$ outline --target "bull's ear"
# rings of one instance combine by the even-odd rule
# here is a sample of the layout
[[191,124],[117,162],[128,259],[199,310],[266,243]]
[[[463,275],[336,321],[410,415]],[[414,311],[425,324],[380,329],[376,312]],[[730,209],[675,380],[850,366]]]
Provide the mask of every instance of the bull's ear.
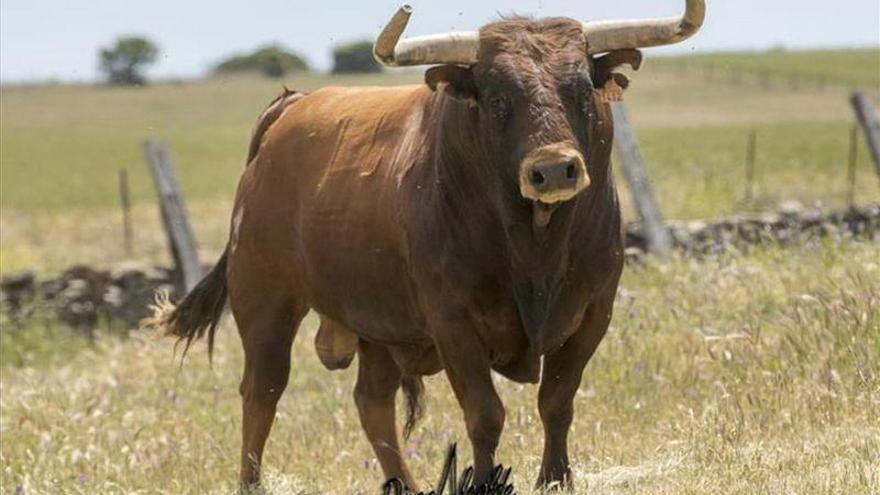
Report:
[[609,102],[622,100],[624,91],[629,85],[629,77],[613,71],[623,65],[628,65],[634,70],[638,70],[642,61],[642,55],[639,50],[631,49],[615,50],[593,60],[593,84],[598,90],[603,100]]
[[432,90],[437,91],[438,89],[455,98],[475,101],[477,97],[477,90],[472,71],[470,67],[465,67],[450,64],[433,67],[428,69],[425,74],[425,82]]

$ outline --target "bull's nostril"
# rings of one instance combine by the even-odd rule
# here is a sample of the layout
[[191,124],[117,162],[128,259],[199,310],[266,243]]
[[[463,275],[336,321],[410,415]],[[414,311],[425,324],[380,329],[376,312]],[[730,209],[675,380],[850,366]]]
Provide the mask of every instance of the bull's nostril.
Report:
[[577,173],[576,169],[575,164],[571,163],[567,165],[566,170],[566,175],[567,179],[571,180],[575,180],[577,177]]
[[544,183],[545,182],[545,178],[543,174],[539,171],[537,170],[533,170],[532,169],[530,178],[533,185],[540,185]]

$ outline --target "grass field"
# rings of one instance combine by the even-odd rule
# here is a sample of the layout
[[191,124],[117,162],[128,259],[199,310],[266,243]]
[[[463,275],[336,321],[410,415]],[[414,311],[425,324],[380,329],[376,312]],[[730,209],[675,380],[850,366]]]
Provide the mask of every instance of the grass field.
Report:
[[[611,330],[587,370],[576,400],[577,413],[570,440],[581,493],[684,494],[726,493],[873,494],[880,483],[880,266],[877,245],[843,243],[724,256],[699,262],[683,259],[627,269]],[[234,329],[228,321],[220,331],[212,369],[208,365],[203,344],[196,347],[180,369],[168,340],[99,338],[93,349],[72,353],[68,345],[36,352],[15,333],[1,332],[4,362],[31,363],[23,367],[0,366],[0,464],[4,465],[2,491],[11,494],[21,485],[30,493],[231,493],[237,471],[240,412],[237,385],[243,359]],[[375,493],[382,477],[359,426],[351,395],[354,370],[332,373],[322,369],[311,347],[317,321],[306,320],[294,347],[292,382],[282,400],[266,458],[269,494]],[[508,412],[498,460],[514,467],[518,492],[528,495],[539,465],[542,433],[536,407],[536,387],[499,380],[498,385]],[[417,479],[426,485],[436,480],[448,441],[466,442],[461,414],[442,374],[427,380],[427,417],[405,448]]]
[[[816,85],[821,81],[829,85],[876,88],[880,87],[880,47],[861,49],[833,50],[790,51],[782,49],[772,50],[758,54],[751,52],[724,52],[663,58],[659,63],[665,67],[686,71],[695,74],[722,76],[737,72],[744,73],[743,79],[754,79],[755,75],[766,74],[772,78],[781,79],[783,83],[790,85],[793,77],[797,77],[801,85]],[[706,71],[716,71],[720,74],[713,74]],[[781,81],[770,81],[777,84]]]
[[[588,368],[576,401],[578,411],[570,441],[581,493],[854,493],[876,493],[880,474],[880,245],[843,240],[698,259],[679,258],[626,268],[611,330]],[[31,267],[46,275],[80,262],[105,267],[131,260],[123,254],[116,173],[128,168],[134,196],[135,262],[168,263],[151,184],[140,152],[140,140],[155,135],[170,141],[204,260],[213,260],[227,240],[230,206],[254,118],[280,88],[279,82],[247,78],[199,81],[129,89],[81,86],[0,87],[0,274]],[[213,368],[208,366],[203,345],[197,346],[180,369],[171,342],[137,334],[132,340],[99,335],[92,343],[51,322],[38,319],[19,330],[0,320],[0,493],[231,493],[237,471],[240,413],[237,386],[243,360],[234,326],[228,317],[220,330]],[[819,60],[840,85],[791,91],[709,81],[674,70],[678,61],[648,58],[627,94],[628,107],[667,217],[702,218],[773,207],[783,200],[843,206],[851,115],[845,77],[859,77],[876,98],[880,88],[867,69],[877,50],[846,53],[777,53],[749,56],[713,55],[715,61],[746,69],[753,63],[806,72]],[[269,493],[375,493],[382,476],[359,427],[351,396],[354,371],[323,371],[311,347],[318,321],[308,317],[295,344],[292,382],[282,402],[266,458]],[[444,376],[428,379],[428,417],[405,448],[416,477],[426,486],[436,479],[448,441],[467,442],[460,413]],[[528,495],[538,468],[542,437],[533,388],[501,380],[497,383],[509,413],[498,460],[514,466],[517,491]],[[306,90],[329,84],[386,84],[421,81],[420,71],[352,78],[294,77],[287,86]],[[744,202],[743,164],[747,134],[754,129],[758,136],[756,198]],[[880,187],[861,144],[856,202],[880,201]],[[626,217],[633,218],[625,187]]]
[[[136,210],[137,258],[149,262],[164,261],[152,187],[139,145],[146,137],[163,137],[170,142],[187,201],[196,215],[194,220],[204,249],[212,254],[224,243],[233,191],[242,167],[251,125],[262,107],[280,90],[281,82],[245,78],[188,82],[130,89],[82,86],[0,87],[0,162],[3,168],[0,183],[0,270],[8,271],[26,267],[57,270],[75,261],[112,263],[122,260],[116,176],[120,168],[128,168]],[[627,103],[667,217],[703,218],[774,206],[782,199],[841,206],[845,197],[849,131],[853,121],[845,89],[778,91],[706,81],[665,70],[669,60],[649,58],[627,94]],[[323,76],[298,76],[283,82],[290,87],[307,90],[326,85],[418,83],[422,75],[417,70],[381,75],[338,78]],[[752,203],[744,203],[744,162],[746,137],[753,128],[758,134],[756,197]],[[857,202],[880,199],[880,190],[870,171],[867,151],[861,144]],[[50,232],[52,242],[70,246],[64,253],[48,245]],[[860,60],[873,57],[874,51],[860,51]],[[88,249],[77,249],[83,239],[89,241]],[[804,56],[794,53],[789,66]],[[846,66],[834,65],[835,70],[847,71]],[[753,56],[759,61],[772,55]]]

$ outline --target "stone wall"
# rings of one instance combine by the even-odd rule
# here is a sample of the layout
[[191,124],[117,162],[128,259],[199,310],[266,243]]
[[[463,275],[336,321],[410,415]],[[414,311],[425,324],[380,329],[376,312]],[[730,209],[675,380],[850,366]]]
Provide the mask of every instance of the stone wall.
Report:
[[[72,267],[56,278],[40,279],[32,272],[22,272],[8,275],[0,279],[0,300],[2,304],[2,319],[16,326],[33,315],[54,315],[77,331],[88,333],[103,325],[112,330],[126,331],[136,327],[141,319],[148,315],[157,291],[166,291],[173,301],[180,296],[178,276],[173,270],[161,267],[147,267],[128,264],[111,270],[105,270],[81,265]],[[789,201],[777,212],[748,216],[739,216],[713,221],[670,222],[669,227],[677,250],[692,256],[710,255],[732,249],[746,250],[755,245],[801,243],[828,237],[839,239],[850,237],[870,242],[880,241],[880,203],[840,212],[825,212],[818,208],[806,208]],[[628,262],[643,262],[647,242],[637,222],[626,226],[627,258]]]
[[89,333],[103,323],[112,330],[126,331],[137,326],[139,321],[147,315],[158,291],[166,291],[173,298],[180,293],[175,282],[178,278],[172,270],[159,267],[146,267],[127,264],[108,271],[82,265],[71,267],[56,278],[39,280],[34,272],[21,272],[0,278],[0,300],[3,306],[3,319],[8,319],[11,324],[17,324],[36,314],[53,314],[78,332]]

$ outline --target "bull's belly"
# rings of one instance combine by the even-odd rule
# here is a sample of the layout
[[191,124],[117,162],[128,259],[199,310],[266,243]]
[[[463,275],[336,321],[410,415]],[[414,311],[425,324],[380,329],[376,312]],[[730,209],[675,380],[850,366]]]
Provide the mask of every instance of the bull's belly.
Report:
[[404,256],[382,234],[382,230],[348,216],[345,221],[332,219],[332,215],[322,215],[321,221],[304,223],[302,231],[305,289],[309,306],[345,326],[362,338],[383,344],[402,344],[423,342],[429,338],[416,306]]

